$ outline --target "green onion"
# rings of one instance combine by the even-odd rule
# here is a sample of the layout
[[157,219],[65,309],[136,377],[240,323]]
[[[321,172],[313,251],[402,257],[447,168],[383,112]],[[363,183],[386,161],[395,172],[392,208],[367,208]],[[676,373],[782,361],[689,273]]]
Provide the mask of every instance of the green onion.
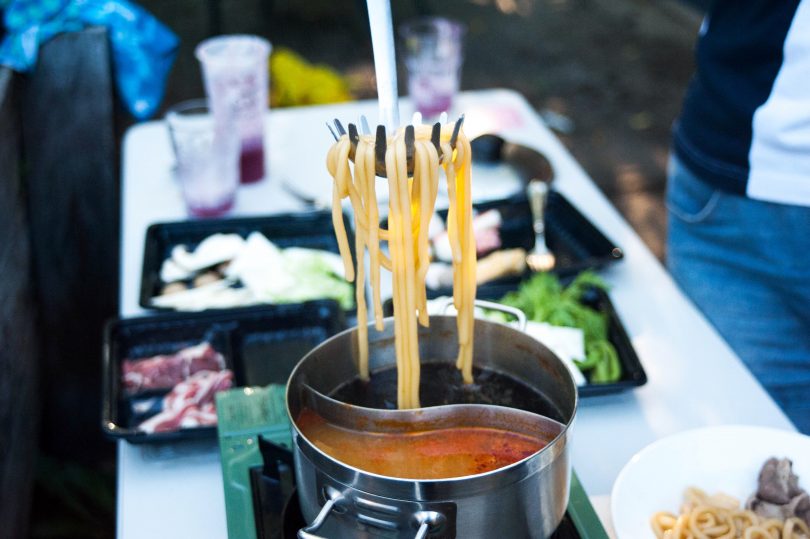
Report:
[[592,308],[582,300],[592,287],[607,291],[608,286],[602,278],[592,271],[588,270],[581,273],[567,286],[563,286],[555,275],[548,273],[537,273],[517,289],[503,297],[499,302],[522,310],[530,321],[547,323],[558,326],[579,328],[583,331],[586,355],[583,361],[574,361],[577,365],[588,377],[590,383],[598,384],[617,382],[621,377],[621,367],[617,352],[608,338],[608,322],[607,315]]

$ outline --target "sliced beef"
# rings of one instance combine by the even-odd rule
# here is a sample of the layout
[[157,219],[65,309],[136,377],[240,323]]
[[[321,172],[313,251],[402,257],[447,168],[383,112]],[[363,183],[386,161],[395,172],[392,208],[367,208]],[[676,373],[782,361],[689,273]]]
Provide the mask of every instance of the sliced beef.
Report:
[[216,425],[217,420],[214,399],[216,393],[230,388],[233,384],[233,372],[227,369],[220,371],[200,371],[194,374],[186,380],[178,384],[163,398],[163,410],[140,424],[138,428],[146,432],[167,432],[177,430],[181,428]]
[[132,394],[147,390],[170,389],[190,376],[202,370],[217,371],[224,369],[225,365],[223,356],[212,347],[210,343],[204,342],[198,345],[185,348],[171,355],[160,355],[149,358],[133,359],[127,359],[122,362],[122,382],[127,393]]

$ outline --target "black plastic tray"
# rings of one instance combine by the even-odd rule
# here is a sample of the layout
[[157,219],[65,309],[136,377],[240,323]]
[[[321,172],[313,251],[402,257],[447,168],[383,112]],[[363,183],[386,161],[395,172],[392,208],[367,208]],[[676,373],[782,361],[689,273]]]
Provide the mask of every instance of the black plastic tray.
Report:
[[[583,299],[583,303],[607,315],[608,321],[608,339],[615,348],[622,368],[622,376],[618,382],[594,384],[588,383],[578,388],[579,396],[586,397],[611,394],[626,391],[647,383],[647,376],[622,322],[617,313],[608,293],[598,288],[591,288]],[[477,294],[477,298],[497,301],[509,292],[515,289],[515,285],[498,285]]]
[[[139,301],[140,306],[146,309],[165,311],[173,311],[173,309],[156,307],[149,301],[161,290],[160,270],[164,260],[170,257],[172,248],[178,245],[186,245],[190,250],[207,237],[216,233],[236,233],[246,238],[251,232],[259,232],[281,248],[298,247],[317,249],[338,253],[338,244],[335,235],[330,211],[314,211],[298,213],[274,214],[270,216],[183,221],[154,224],[148,227],[145,240]],[[346,215],[343,216],[353,260],[355,256],[354,249],[353,230]]]
[[133,410],[134,401],[146,397],[159,398],[169,390],[133,396],[125,394],[120,383],[120,366],[124,359],[171,353],[207,339],[225,358],[226,366],[234,371],[234,386],[262,386],[273,383],[285,384],[294,366],[311,349],[329,337],[346,328],[345,316],[336,301],[319,300],[299,304],[250,307],[232,311],[214,310],[197,313],[170,313],[138,318],[112,320],[106,325],[104,339],[102,405],[102,428],[107,435],[136,443],[165,441],[214,436],[217,427],[198,427],[163,433],[145,433],[135,427],[149,415],[137,416]]
[[617,382],[601,384],[588,384],[579,388],[579,395],[584,396],[590,396],[605,395],[624,391],[647,384],[647,376],[625,329],[607,293],[598,289],[594,289],[594,296],[591,305],[608,316],[608,339],[615,347],[622,369],[622,376]]
[[[577,274],[586,269],[598,269],[623,258],[623,251],[612,242],[561,194],[554,190],[549,190],[545,218],[545,233],[547,246],[555,255],[556,263],[551,272],[561,277],[565,277]],[[533,220],[528,200],[524,194],[516,194],[511,198],[474,203],[475,210],[479,212],[495,209],[500,212],[502,219],[500,233],[503,249],[520,248],[530,251],[534,246]],[[479,297],[489,296],[490,289],[497,290],[505,285],[514,287],[518,283],[532,274],[528,269],[523,275],[507,277],[479,285]],[[434,289],[428,288],[427,293],[430,298],[452,294],[450,288]],[[446,211],[439,213],[442,218],[446,219]]]
[[561,194],[554,190],[549,190],[545,219],[546,227],[545,231],[547,247],[555,254],[556,264],[553,272],[561,276],[574,275],[586,269],[598,269],[623,258],[623,250],[614,244],[590,221],[581,213]]
[[[607,293],[601,289],[591,288],[583,299],[584,303],[602,313],[606,313],[608,320],[608,339],[616,349],[622,369],[622,378],[615,383],[588,384],[578,387],[579,396],[586,397],[619,393],[646,384],[647,376],[631,343],[628,335]],[[480,299],[498,301],[509,292],[515,289],[517,285],[512,283],[493,284],[482,292],[480,286],[476,298]],[[383,303],[384,316],[389,316],[393,315],[393,302],[389,299]]]

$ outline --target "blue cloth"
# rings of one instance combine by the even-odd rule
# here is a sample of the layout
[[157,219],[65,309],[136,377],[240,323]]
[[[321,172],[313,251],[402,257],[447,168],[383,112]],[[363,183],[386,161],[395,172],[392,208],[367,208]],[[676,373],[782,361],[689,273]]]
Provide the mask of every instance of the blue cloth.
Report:
[[810,269],[810,208],[755,200],[721,190],[696,175],[674,157],[671,161],[667,199],[669,212],[668,267],[677,283],[702,311],[799,429],[810,435]]
[[137,119],[150,118],[160,105],[165,88],[165,81],[173,62],[179,43],[177,36],[145,10],[125,0],[11,0],[6,3],[4,21],[7,34],[0,46],[0,63],[18,72],[28,72],[35,68],[39,47],[57,34],[81,30],[89,25],[107,27],[112,49],[116,85],[120,96],[130,113]]

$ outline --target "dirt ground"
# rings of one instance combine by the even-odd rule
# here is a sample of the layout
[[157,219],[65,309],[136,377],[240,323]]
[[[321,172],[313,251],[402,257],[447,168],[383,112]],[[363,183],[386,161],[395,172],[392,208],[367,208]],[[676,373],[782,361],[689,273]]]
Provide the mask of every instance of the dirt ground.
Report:
[[[693,69],[693,47],[701,17],[698,9],[673,0],[418,0],[393,2],[394,25],[419,14],[437,14],[459,19],[468,25],[466,62],[463,70],[462,89],[504,87],[519,90],[542,115],[553,120],[552,112],[562,115],[564,131],[558,133],[569,149],[658,257],[663,260],[666,219],[663,198],[671,124],[679,112],[681,99]],[[207,36],[218,33],[253,33],[267,37],[275,46],[290,47],[310,61],[327,64],[350,76],[358,97],[375,97],[373,68],[368,25],[362,0],[337,2],[310,0],[305,3],[288,0],[221,0],[216,11],[216,0],[206,4],[191,0],[164,2],[145,0],[144,5],[174,29],[183,41],[167,91],[166,104],[202,94],[199,67],[193,55],[194,45]]]

